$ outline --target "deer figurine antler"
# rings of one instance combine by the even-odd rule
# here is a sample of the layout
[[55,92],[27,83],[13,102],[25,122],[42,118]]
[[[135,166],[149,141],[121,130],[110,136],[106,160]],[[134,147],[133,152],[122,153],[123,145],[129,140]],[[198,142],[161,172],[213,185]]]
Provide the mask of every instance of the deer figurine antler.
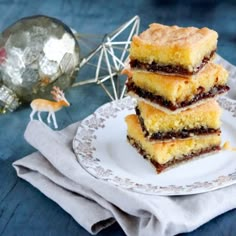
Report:
[[40,114],[42,112],[48,112],[47,122],[49,123],[51,122],[50,118],[52,117],[54,126],[57,130],[58,126],[56,121],[55,112],[59,110],[64,106],[66,107],[71,105],[70,104],[68,101],[67,101],[63,92],[59,87],[54,86],[51,92],[51,95],[52,93],[54,100],[57,102],[47,100],[45,99],[36,99],[32,101],[30,105],[31,105],[32,111],[30,115],[30,119],[33,120],[34,115],[37,111],[38,117],[38,118],[42,123],[42,120]]

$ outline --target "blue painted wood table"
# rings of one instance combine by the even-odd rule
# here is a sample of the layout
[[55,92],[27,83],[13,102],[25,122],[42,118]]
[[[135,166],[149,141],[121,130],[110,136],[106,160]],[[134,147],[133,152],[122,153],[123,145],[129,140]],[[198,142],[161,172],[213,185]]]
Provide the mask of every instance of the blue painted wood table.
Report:
[[[48,15],[59,19],[69,26],[82,33],[103,34],[111,31],[135,15],[139,15],[141,19],[141,30],[145,29],[149,23],[156,22],[186,26],[195,26],[199,27],[206,26],[214,29],[219,32],[218,53],[233,64],[236,64],[236,1],[185,1],[164,1],[150,0],[144,1],[140,0],[132,1],[108,1],[104,0],[96,1],[68,0],[49,1],[1,0],[0,5],[1,16],[0,21],[0,30],[2,30],[20,18],[27,16],[41,14]],[[0,235],[18,235],[22,236],[33,235],[90,235],[57,205],[46,197],[31,185],[17,177],[12,165],[14,161],[34,151],[32,147],[24,141],[23,134],[29,119],[30,110],[29,106],[25,106],[12,113],[0,115]],[[60,110],[57,115],[59,126],[61,128],[84,118],[91,113],[98,107],[109,100],[101,88],[96,85],[87,85],[70,89],[67,94],[68,99],[73,105],[67,109]],[[232,210],[212,220],[188,235],[236,235],[236,210]],[[120,227],[115,224],[109,228],[99,233],[98,235],[124,235]],[[77,80],[86,79],[79,76]]]

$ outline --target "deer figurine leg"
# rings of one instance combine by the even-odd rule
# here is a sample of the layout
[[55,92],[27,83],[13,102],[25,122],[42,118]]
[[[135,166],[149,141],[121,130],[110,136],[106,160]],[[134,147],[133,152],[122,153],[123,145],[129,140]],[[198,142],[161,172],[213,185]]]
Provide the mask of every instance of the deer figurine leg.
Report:
[[51,123],[51,119],[50,118],[52,114],[51,112],[48,112],[47,121],[49,125]]
[[38,116],[38,118],[40,122],[43,122],[41,118],[40,112],[41,113],[39,110],[37,114]]
[[55,113],[53,111],[51,114],[53,121],[54,126],[57,130],[58,126],[56,120]]
[[31,114],[30,115],[30,119],[33,120],[34,115],[36,112],[36,110],[32,110]]

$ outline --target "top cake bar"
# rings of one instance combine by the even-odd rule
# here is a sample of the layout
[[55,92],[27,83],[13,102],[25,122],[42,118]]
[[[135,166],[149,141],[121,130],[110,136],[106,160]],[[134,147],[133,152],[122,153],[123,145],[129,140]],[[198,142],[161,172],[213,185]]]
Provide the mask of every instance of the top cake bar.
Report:
[[149,26],[149,28],[138,36],[136,34],[133,38],[130,49],[130,65],[132,69],[139,69],[154,72],[170,73],[175,74],[186,75],[186,76],[195,74],[214,56],[217,46],[218,33],[205,27],[200,29],[193,27],[188,27],[184,28],[176,26],[167,26],[155,23],[154,23]]

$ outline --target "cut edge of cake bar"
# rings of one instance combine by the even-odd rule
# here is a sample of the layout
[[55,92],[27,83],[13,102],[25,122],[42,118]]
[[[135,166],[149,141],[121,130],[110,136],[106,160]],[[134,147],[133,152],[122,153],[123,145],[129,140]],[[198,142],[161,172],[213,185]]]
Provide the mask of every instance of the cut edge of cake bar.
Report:
[[214,133],[219,134],[221,133],[220,129],[221,121],[220,122],[221,109],[219,104],[213,99],[200,105],[193,109],[189,109],[177,114],[167,114],[161,110],[157,109],[145,102],[141,101],[138,102],[135,108],[136,114],[138,118],[144,134],[149,140],[157,140],[164,141],[176,139],[180,139],[191,138],[196,135],[209,135]]
[[160,74],[147,72],[133,71],[128,68],[125,68],[122,73],[128,76],[126,83],[127,91],[131,96],[145,99],[150,103],[154,104],[158,107],[164,111],[168,112],[168,110],[171,112],[179,112],[189,108],[196,103],[196,105],[201,104],[201,99],[203,102],[207,99],[214,98],[219,95],[226,93],[229,89],[228,85],[227,87],[228,72],[220,65],[212,63],[208,63],[203,70],[193,77],[188,79],[183,77],[176,76],[170,75],[169,76]]
[[151,142],[144,137],[140,124],[136,115],[132,114],[125,117],[127,125],[127,137],[128,141],[143,157],[147,159],[153,164],[156,169],[157,173],[160,173],[164,170],[174,167],[178,164],[188,161],[192,160],[199,157],[203,157],[203,153],[208,155],[217,152],[221,150],[220,143],[221,145],[221,139],[220,135],[216,134],[208,135],[190,139],[182,140],[175,140],[171,142]]

